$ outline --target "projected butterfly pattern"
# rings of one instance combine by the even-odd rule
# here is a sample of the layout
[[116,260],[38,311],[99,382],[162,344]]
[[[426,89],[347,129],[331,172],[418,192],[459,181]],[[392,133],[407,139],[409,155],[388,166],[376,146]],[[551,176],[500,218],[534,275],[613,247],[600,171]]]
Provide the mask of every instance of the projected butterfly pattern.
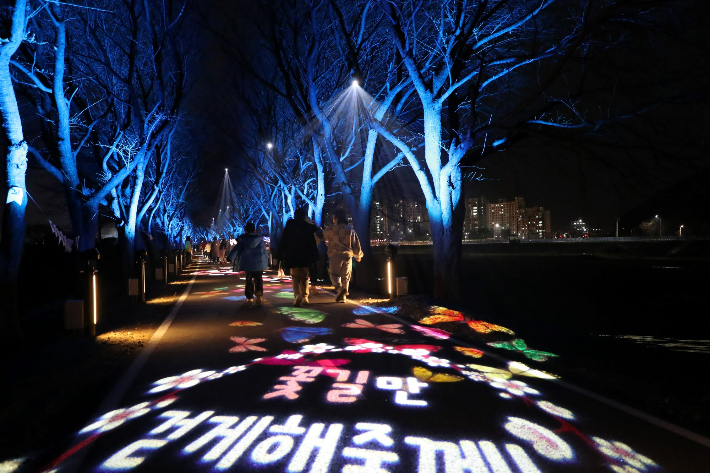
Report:
[[[480,320],[476,320],[459,311],[440,306],[432,306],[429,310],[429,315],[419,320],[419,323],[427,326],[445,323],[464,323],[478,334],[487,335],[499,335],[503,334],[514,336],[516,332],[503,326]],[[558,355],[544,351],[530,349],[524,340],[517,338],[505,341],[498,340],[487,342],[488,346],[520,353],[529,360],[541,362]],[[449,333],[441,329],[413,325],[412,328],[427,336],[446,340],[450,337]],[[478,357],[478,353],[483,354],[479,350],[467,349],[456,349],[467,356]]]
[[[432,307],[430,314],[418,322],[422,325],[408,325],[355,318],[332,327],[318,326],[327,320],[327,314],[312,307],[279,306],[274,308],[277,315],[295,323],[272,332],[270,338],[253,338],[255,334],[264,335],[267,321],[238,320],[228,324],[238,335],[230,335],[229,359],[238,360],[235,365],[220,369],[199,369],[159,379],[146,389],[149,396],[160,393],[158,398],[106,413],[81,430],[82,435],[98,436],[108,430],[129,424],[148,413],[160,411],[177,400],[176,394],[258,367],[280,369],[273,387],[261,395],[264,403],[290,402],[313,393],[316,386],[324,387],[324,382],[314,383],[317,379],[329,379],[327,394],[318,398],[333,405],[352,404],[383,396],[393,395],[393,409],[425,409],[430,407],[426,394],[433,390],[444,392],[463,386],[481,386],[504,403],[519,402],[526,412],[532,410],[548,419],[545,426],[517,417],[508,417],[503,427],[527,448],[507,443],[509,465],[491,442],[478,442],[489,463],[495,458],[499,458],[495,471],[539,471],[530,455],[534,454],[551,461],[566,463],[576,460],[571,445],[585,445],[594,449],[613,472],[645,472],[657,467],[653,461],[621,442],[583,433],[575,423],[578,419],[570,409],[545,399],[545,381],[557,378],[553,374],[530,367],[519,361],[502,362],[498,359],[488,358],[483,350],[452,343],[450,332],[430,325],[450,323],[465,324],[482,337],[498,337],[515,333],[505,327],[474,319],[460,312],[441,307]],[[407,371],[398,376],[387,373],[350,369],[355,357],[394,356],[409,359]],[[533,361],[544,361],[555,354],[529,349],[522,339],[486,341],[489,347],[520,354]],[[257,446],[249,456],[257,464],[267,461],[286,448],[280,445],[276,450]],[[195,425],[202,421],[196,413],[177,411],[171,410],[162,414],[191,416],[191,420],[170,420],[164,425]],[[123,464],[109,460],[121,457],[123,451],[119,451],[104,463],[104,470],[121,469]],[[447,442],[418,438],[421,443],[421,452]],[[393,310],[368,309],[361,310],[355,315],[382,316]],[[72,454],[91,442],[93,437],[83,438]],[[285,342],[294,348],[276,351],[272,347]],[[281,428],[303,429],[291,421],[292,417]],[[217,464],[219,470],[227,467],[226,455]],[[340,453],[343,458],[357,450],[346,448]],[[383,424],[357,424],[380,428],[389,427]],[[355,333],[363,333],[363,338],[344,336]],[[282,289],[275,299],[280,302],[279,294],[293,294]],[[373,367],[378,366],[377,358],[371,358]],[[283,445],[291,445],[282,434]],[[221,421],[232,417],[214,417]],[[284,376],[283,369],[292,370]],[[202,442],[199,438],[191,446]]]
[[[107,413],[82,430],[82,434],[99,434],[130,422],[150,412],[159,410],[175,401],[174,392],[182,392],[200,385],[242,372],[254,366],[285,366],[294,371],[292,375],[279,378],[283,380],[262,396],[265,402],[288,402],[306,395],[308,385],[321,376],[330,378],[333,384],[326,396],[326,402],[342,405],[361,401],[364,390],[371,390],[370,398],[377,392],[394,394],[394,406],[404,409],[429,407],[421,389],[445,389],[463,382],[487,385],[502,399],[516,400],[557,422],[560,428],[551,430],[538,424],[516,417],[509,417],[504,427],[511,434],[529,443],[531,450],[550,460],[570,462],[575,458],[568,436],[574,436],[596,449],[608,462],[608,466],[614,471],[631,471],[632,466],[641,463],[643,467],[637,471],[647,471],[658,466],[647,457],[635,451],[625,443],[585,434],[573,425],[577,418],[571,410],[544,399],[542,389],[532,386],[519,378],[546,380],[555,379],[554,375],[531,368],[519,362],[509,362],[504,368],[480,364],[459,364],[439,354],[448,350],[447,346],[428,344],[389,344],[364,338],[345,338],[342,346],[321,343],[301,346],[298,351],[286,350],[277,355],[253,359],[241,365],[232,366],[222,370],[199,370],[158,380],[152,386],[149,393],[166,391],[167,395],[153,401],[148,400],[140,404]],[[383,376],[366,371],[351,371],[347,369],[353,356],[369,355],[404,356],[416,363],[411,369],[411,377]],[[259,345],[267,340],[230,337],[237,344],[233,352],[267,351]],[[298,338],[329,334],[325,331],[307,331],[302,334],[289,327],[281,331],[294,335],[288,341],[299,342]],[[367,326],[357,321],[358,327],[344,327],[380,331],[377,325]],[[460,347],[453,347],[455,352],[466,354]],[[536,445],[545,445],[544,449],[537,450]],[[299,327],[307,330],[321,327]],[[255,325],[245,324],[240,327],[250,327]]]

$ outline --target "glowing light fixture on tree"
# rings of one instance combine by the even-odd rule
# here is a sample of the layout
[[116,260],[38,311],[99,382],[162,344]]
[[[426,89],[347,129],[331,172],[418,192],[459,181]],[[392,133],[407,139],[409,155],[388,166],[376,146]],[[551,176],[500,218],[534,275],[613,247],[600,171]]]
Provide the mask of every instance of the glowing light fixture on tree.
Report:
[[352,82],[352,86],[355,87],[359,87],[359,83],[357,79],[354,79]]
[[266,144],[267,148],[267,149],[271,150],[273,148],[273,144],[270,142],[269,142]]

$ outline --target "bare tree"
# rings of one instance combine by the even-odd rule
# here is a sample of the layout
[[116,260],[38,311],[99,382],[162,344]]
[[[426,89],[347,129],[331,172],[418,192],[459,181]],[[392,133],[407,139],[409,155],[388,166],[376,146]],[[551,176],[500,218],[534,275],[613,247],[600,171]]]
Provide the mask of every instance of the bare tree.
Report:
[[25,178],[27,167],[27,144],[24,137],[21,118],[9,69],[11,59],[17,51],[25,37],[28,18],[28,0],[16,0],[10,11],[10,28],[6,31],[0,30],[0,115],[3,125],[3,140],[6,147],[6,182],[8,192],[3,211],[2,226],[2,239],[0,243],[0,293],[3,306],[8,309],[2,311],[3,315],[0,319],[0,332],[4,338],[8,336],[10,330],[14,333],[19,333],[19,315],[17,295],[17,281],[24,243],[25,225],[25,210],[27,203]]
[[402,2],[379,0],[379,4],[387,19],[385,23],[388,36],[396,45],[416,92],[414,96],[423,119],[413,123],[407,132],[395,132],[373,117],[373,126],[404,153],[417,178],[425,198],[430,222],[434,253],[435,296],[443,297],[459,295],[463,214],[463,180],[462,163],[470,164],[489,153],[499,151],[547,128],[595,132],[606,123],[637,114],[641,109],[612,112],[613,94],[598,96],[586,106],[582,96],[595,88],[585,83],[587,60],[600,50],[618,46],[633,27],[647,27],[657,13],[653,9],[669,2],[661,1],[634,1],[596,2],[589,0],[558,2],[554,0],[504,0],[496,2],[466,2],[455,0],[436,2]]

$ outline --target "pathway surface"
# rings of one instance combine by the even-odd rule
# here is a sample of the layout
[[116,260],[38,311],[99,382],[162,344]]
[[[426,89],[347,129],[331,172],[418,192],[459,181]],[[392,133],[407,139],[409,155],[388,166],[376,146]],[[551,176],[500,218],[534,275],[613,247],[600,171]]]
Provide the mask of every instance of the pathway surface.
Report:
[[45,471],[126,471],[159,472],[257,471],[374,473],[381,472],[456,472],[529,473],[566,471],[605,472],[709,472],[710,464],[708,440],[669,426],[665,427],[588,395],[545,373],[543,363],[505,360],[506,351],[467,345],[435,330],[417,329],[382,310],[335,302],[331,293],[312,294],[309,306],[294,309],[290,283],[266,273],[264,306],[254,306],[243,299],[243,279],[226,268],[195,264],[192,282],[178,305],[103,406],[105,410],[71,440],[69,451],[49,464]]

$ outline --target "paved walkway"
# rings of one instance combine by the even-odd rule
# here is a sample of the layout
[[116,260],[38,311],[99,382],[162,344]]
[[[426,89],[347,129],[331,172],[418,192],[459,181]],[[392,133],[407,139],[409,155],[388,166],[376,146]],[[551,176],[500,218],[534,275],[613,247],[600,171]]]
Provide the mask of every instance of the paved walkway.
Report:
[[[602,400],[567,385],[544,372],[544,361],[510,362],[504,358],[510,351],[467,345],[436,330],[412,326],[383,311],[366,308],[353,303],[337,304],[328,292],[312,296],[309,306],[294,309],[289,281],[277,281],[271,273],[265,279],[265,304],[259,308],[244,301],[242,279],[227,269],[197,263],[192,281],[175,309],[104,404],[102,415],[93,420],[71,441],[72,448],[49,465],[47,471],[132,471],[161,472],[256,471],[376,473],[381,472],[457,472],[528,473],[565,471],[604,472],[710,472],[710,447],[708,440]],[[531,351],[522,360],[536,357]]]

